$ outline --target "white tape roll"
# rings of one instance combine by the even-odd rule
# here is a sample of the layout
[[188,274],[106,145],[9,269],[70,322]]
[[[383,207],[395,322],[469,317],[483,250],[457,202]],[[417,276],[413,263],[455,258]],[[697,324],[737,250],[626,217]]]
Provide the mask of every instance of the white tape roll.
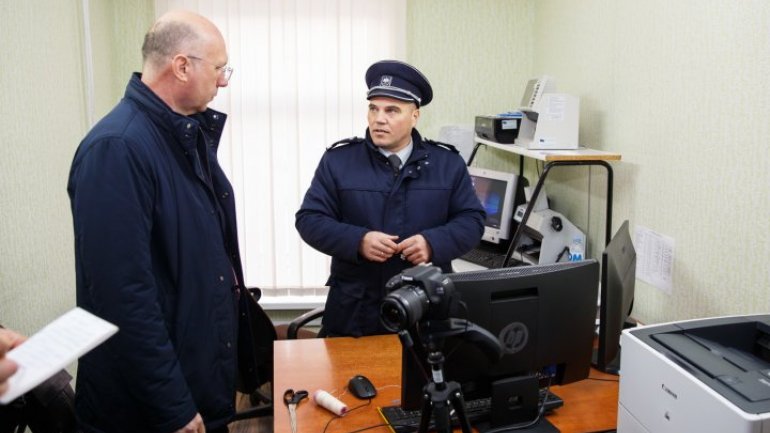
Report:
[[327,392],[323,390],[316,390],[313,395],[313,399],[317,405],[321,406],[335,414],[335,415],[342,416],[348,411],[348,407],[342,402]]

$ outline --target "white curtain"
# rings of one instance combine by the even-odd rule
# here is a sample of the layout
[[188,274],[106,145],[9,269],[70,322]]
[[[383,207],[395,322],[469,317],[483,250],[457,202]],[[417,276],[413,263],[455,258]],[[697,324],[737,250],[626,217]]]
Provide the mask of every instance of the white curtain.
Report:
[[230,64],[235,70],[228,87],[221,90],[211,107],[229,114],[228,124],[219,152],[220,162],[234,185],[237,201],[240,245],[244,262],[246,285],[263,287],[266,296],[288,297],[322,295],[329,268],[329,258],[304,244],[294,228],[294,217],[325,147],[340,139],[364,134],[366,126],[365,71],[371,63],[381,59],[405,59],[406,1],[342,0],[156,0],[156,15],[178,8],[194,10],[212,20],[221,30],[227,42]]

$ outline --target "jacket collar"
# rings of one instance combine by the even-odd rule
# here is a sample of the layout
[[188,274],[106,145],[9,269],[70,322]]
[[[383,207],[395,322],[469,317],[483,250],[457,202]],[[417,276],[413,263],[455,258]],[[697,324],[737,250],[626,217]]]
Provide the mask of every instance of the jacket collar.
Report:
[[185,150],[195,149],[198,132],[203,131],[212,144],[215,150],[217,149],[226,120],[227,115],[209,108],[203,112],[185,116],[175,112],[148,87],[141,80],[141,73],[133,73],[126,90],[125,98],[134,101],[142,107],[147,115],[157,126],[176,138]]

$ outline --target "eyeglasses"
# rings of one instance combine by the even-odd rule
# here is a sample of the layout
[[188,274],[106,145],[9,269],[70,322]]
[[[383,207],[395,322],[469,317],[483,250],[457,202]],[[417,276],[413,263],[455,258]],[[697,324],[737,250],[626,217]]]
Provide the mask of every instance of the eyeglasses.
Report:
[[234,70],[232,67],[226,64],[222,66],[217,66],[217,65],[206,60],[202,58],[191,55],[187,55],[188,58],[201,61],[210,65],[214,66],[216,71],[221,74],[225,81],[229,81],[230,78]]

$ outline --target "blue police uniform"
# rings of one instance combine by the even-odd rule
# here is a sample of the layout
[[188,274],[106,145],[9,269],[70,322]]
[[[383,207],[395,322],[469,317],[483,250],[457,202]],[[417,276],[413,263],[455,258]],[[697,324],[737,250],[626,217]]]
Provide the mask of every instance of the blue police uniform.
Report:
[[[413,129],[411,134],[413,146],[412,154],[396,175],[386,158],[372,141],[367,130],[365,139],[355,138],[336,143],[323,155],[300,209],[296,215],[296,227],[304,241],[316,249],[332,257],[331,271],[327,284],[330,288],[323,318],[323,330],[333,335],[359,336],[386,333],[379,319],[380,302],[386,293],[385,284],[391,277],[414,265],[396,255],[383,263],[370,262],[359,254],[359,244],[368,231],[379,231],[400,237],[397,242],[417,234],[422,234],[432,249],[432,263],[441,267],[444,272],[451,272],[451,260],[462,255],[477,245],[483,233],[484,211],[475,193],[464,161],[452,146],[425,140]],[[387,65],[375,64],[367,74],[369,97],[386,96],[415,102],[418,106],[427,104],[432,97],[429,84],[416,69],[400,62],[391,61]]]

